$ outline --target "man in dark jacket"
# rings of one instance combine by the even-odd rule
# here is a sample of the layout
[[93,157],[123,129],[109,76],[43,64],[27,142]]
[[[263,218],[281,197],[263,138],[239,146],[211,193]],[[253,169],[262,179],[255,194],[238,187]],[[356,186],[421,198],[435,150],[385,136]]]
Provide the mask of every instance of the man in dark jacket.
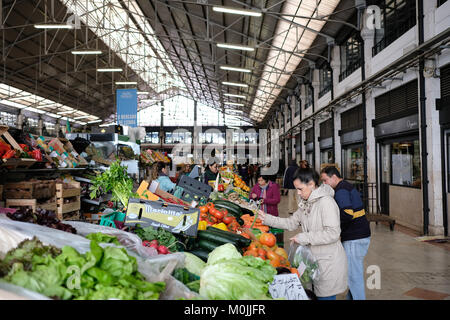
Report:
[[357,300],[365,300],[364,262],[363,261],[369,247],[371,234],[369,223],[366,217],[364,206],[359,193],[352,184],[343,179],[336,167],[329,166],[323,169],[321,173],[321,178],[324,183],[330,185],[335,191],[335,199],[340,209],[341,233],[341,241],[347,254],[348,264],[348,280],[349,290],[347,298]]
[[288,210],[289,214],[291,214],[295,212],[298,208],[297,191],[293,183],[293,176],[297,169],[299,169],[295,160],[290,160],[289,165],[284,174],[283,183],[283,188],[288,190]]

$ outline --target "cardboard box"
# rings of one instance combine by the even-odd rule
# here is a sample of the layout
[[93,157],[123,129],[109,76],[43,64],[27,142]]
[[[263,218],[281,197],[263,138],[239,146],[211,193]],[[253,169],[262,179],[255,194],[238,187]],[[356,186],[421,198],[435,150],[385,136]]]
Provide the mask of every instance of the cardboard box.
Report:
[[200,212],[199,209],[178,205],[165,203],[160,201],[151,201],[133,198],[130,198],[128,204],[125,225],[133,225],[138,224],[143,227],[151,226],[155,228],[161,227],[172,233],[181,233],[186,235],[195,237],[197,234],[198,224],[200,216]]

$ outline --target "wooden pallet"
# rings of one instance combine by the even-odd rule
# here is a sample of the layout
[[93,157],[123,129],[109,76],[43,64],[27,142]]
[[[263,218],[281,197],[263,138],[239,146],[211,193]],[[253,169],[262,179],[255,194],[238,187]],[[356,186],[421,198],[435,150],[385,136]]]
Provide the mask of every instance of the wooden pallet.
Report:
[[9,208],[13,208],[28,207],[32,209],[35,213],[37,208],[43,209],[56,212],[57,208],[57,206],[56,197],[53,197],[50,201],[44,202],[40,202],[36,199],[7,199],[6,202],[6,207]]

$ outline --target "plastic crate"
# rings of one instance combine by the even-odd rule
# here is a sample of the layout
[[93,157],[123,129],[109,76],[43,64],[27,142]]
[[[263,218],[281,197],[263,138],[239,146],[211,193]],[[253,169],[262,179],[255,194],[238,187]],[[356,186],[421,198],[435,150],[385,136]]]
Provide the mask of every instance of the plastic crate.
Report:
[[117,228],[116,225],[115,221],[122,222],[124,222],[126,215],[126,213],[120,212],[111,212],[111,213],[104,215],[101,218],[100,225],[105,226],[111,227],[113,228]]
[[198,202],[200,198],[204,197],[208,198],[211,193],[214,189],[208,185],[198,181],[185,175],[183,175],[180,180],[176,188],[182,190],[177,192],[178,197],[183,200],[190,203],[194,200]]

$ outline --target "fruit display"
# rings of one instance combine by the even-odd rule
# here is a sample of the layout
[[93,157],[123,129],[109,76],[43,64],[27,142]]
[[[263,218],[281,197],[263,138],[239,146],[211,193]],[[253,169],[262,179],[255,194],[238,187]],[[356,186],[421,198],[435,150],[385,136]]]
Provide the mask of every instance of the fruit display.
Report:
[[250,189],[246,184],[241,178],[239,175],[235,174],[234,175],[234,186],[235,186],[240,189],[247,193],[251,190]]
[[[236,209],[232,207],[228,207],[224,204],[220,202],[218,206],[213,202],[209,202],[205,205],[199,207],[200,215],[199,230],[201,227],[204,231],[205,226],[212,226],[221,229],[225,231],[229,231],[236,232],[240,225],[238,218],[240,221],[240,216]],[[231,211],[227,210],[231,208]]]

